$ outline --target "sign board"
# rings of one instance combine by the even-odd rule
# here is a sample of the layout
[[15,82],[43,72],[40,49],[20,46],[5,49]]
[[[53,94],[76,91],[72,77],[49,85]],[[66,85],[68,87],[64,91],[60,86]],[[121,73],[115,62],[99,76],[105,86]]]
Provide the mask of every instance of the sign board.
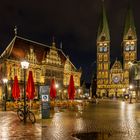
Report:
[[49,100],[49,96],[47,95],[42,95],[42,102],[48,102]]
[[46,119],[50,117],[50,103],[49,90],[49,86],[40,86],[40,93],[41,105],[41,109],[42,119]]

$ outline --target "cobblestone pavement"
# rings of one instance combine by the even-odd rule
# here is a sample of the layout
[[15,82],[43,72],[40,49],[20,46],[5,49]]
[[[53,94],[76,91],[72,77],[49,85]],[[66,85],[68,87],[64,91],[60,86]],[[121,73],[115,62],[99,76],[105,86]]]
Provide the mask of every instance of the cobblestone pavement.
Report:
[[50,119],[44,120],[38,120],[36,124],[32,124],[29,122],[25,125],[17,119],[16,113],[12,112],[0,112],[0,140],[56,140],[75,140],[78,138],[72,137],[72,134],[88,132],[95,132],[106,133],[110,134],[108,138],[103,137],[96,140],[140,140],[140,104],[138,103],[134,104],[130,104],[125,102],[119,101],[100,101],[100,103],[98,104],[91,104],[78,111],[76,110],[69,111],[69,110],[60,111],[56,113],[52,113]]

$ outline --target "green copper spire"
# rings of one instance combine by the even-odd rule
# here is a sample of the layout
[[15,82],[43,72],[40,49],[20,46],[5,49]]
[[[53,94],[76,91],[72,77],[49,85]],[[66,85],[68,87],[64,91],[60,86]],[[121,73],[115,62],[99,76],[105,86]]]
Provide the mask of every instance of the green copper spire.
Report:
[[126,40],[130,38],[131,39],[137,39],[136,30],[135,29],[134,18],[132,13],[132,9],[130,5],[130,3],[127,11],[127,13],[125,23],[124,34],[123,39]]
[[108,23],[106,15],[106,13],[104,4],[104,0],[103,2],[103,10],[102,8],[103,12],[102,10],[102,15],[100,23],[98,30],[97,39],[97,41],[101,41],[103,37],[105,39],[103,40],[110,41],[110,37]]

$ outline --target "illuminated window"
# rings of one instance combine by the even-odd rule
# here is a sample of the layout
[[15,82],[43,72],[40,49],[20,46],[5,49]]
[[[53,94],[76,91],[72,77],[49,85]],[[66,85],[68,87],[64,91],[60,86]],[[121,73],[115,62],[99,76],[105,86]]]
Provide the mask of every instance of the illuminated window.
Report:
[[107,55],[104,55],[104,61],[107,61],[108,59]]
[[102,72],[101,77],[102,78],[104,78],[104,72]]
[[127,52],[125,55],[125,60],[129,60],[129,54]]
[[108,64],[106,64],[108,63],[104,64],[104,69],[107,70],[108,70]]
[[99,55],[98,57],[99,61],[102,61],[102,55]]
[[105,78],[108,78],[108,72],[105,72]]
[[135,59],[135,54],[133,53],[130,54],[130,59],[133,60]]
[[101,72],[98,73],[98,78],[101,78]]

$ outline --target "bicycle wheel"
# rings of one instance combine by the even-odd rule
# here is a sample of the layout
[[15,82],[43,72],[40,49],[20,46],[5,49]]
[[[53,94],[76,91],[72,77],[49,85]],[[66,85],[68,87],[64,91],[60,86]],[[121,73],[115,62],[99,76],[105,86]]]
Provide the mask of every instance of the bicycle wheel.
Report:
[[19,109],[17,111],[18,118],[22,121],[24,120],[24,114],[23,110]]
[[29,120],[33,123],[37,122],[36,121],[36,120],[35,116],[33,112],[29,111],[28,114],[29,112]]

